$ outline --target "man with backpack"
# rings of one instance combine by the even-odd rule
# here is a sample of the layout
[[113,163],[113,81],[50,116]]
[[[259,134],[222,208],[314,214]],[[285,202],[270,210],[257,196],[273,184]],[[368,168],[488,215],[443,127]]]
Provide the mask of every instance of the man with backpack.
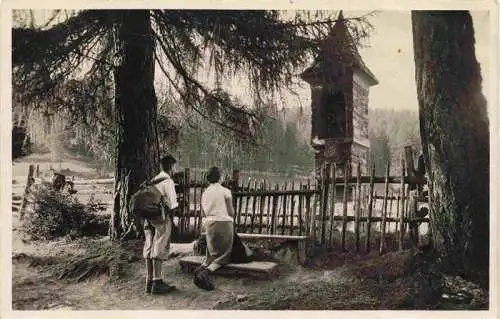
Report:
[[167,155],[161,159],[161,163],[162,171],[151,180],[143,183],[138,191],[131,197],[131,206],[137,217],[143,220],[144,224],[145,240],[143,255],[146,265],[146,292],[153,294],[166,294],[176,289],[176,287],[164,282],[162,278],[162,265],[163,261],[168,259],[173,222],[173,210],[178,208],[177,196],[174,182],[171,178],[176,161],[173,156]]

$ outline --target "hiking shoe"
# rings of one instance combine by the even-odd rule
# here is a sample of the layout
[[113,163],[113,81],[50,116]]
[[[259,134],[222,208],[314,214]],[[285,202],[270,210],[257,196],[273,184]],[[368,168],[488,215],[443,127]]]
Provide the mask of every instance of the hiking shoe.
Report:
[[211,281],[208,276],[210,272],[207,268],[204,268],[198,272],[194,277],[194,283],[198,288],[210,291],[215,289],[214,285]]
[[161,280],[154,280],[152,281],[151,290],[151,294],[166,294],[175,290],[176,288],[175,286],[167,284],[163,280],[159,279]]
[[203,265],[201,265],[195,269],[193,273],[195,276],[199,273],[204,269],[207,267]]

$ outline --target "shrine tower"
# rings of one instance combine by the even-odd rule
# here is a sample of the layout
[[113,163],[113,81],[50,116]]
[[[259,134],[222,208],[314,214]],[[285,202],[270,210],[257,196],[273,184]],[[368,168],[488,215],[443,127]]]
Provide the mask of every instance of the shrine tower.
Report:
[[311,90],[312,125],[311,134],[311,144],[316,151],[315,160],[316,169],[320,168],[324,163],[336,163],[338,168],[337,174],[342,174],[346,163],[350,163],[348,174],[355,176],[358,163],[360,163],[362,174],[367,172],[368,151],[370,146],[368,136],[368,99],[370,86],[378,85],[378,81],[362,60],[355,43],[347,27],[341,11],[336,22],[328,36],[324,41],[319,54],[315,59],[313,64],[301,74],[301,78],[310,84]]

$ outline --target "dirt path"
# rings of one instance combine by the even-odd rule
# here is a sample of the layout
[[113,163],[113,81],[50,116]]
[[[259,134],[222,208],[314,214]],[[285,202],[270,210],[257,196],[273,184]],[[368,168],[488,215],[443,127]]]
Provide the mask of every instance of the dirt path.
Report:
[[[143,292],[144,284],[142,260],[130,263],[126,280],[110,282],[106,276],[80,283],[68,280],[61,280],[44,265],[30,265],[34,259],[53,258],[53,263],[64,262],[65,258],[81,254],[77,244],[62,240],[57,242],[33,244],[16,240],[17,246],[13,253],[15,257],[13,261],[13,309],[18,310],[40,310],[44,309],[101,310],[187,309],[211,309],[222,303],[231,303],[238,299],[243,300],[250,295],[258,295],[260,291],[270,289],[278,283],[287,283],[304,282],[321,279],[322,272],[298,270],[288,271],[269,281],[246,278],[222,277],[215,277],[216,291],[208,292],[199,289],[193,284],[191,275],[181,272],[178,262],[180,257],[173,258],[164,264],[164,277],[172,282],[178,287],[178,291],[166,296],[150,296]],[[181,244],[172,244],[172,251],[184,255],[188,253],[191,245]]]
[[[215,277],[216,291],[209,292],[198,289],[192,282],[192,276],[181,272],[178,262],[180,257],[191,252],[191,244],[172,244],[172,252],[179,255],[164,263],[164,278],[176,285],[179,290],[167,296],[152,296],[144,293],[144,276],[143,261],[139,259],[126,264],[126,276],[113,282],[105,275],[79,283],[74,280],[58,278],[70,260],[88,256],[87,247],[109,242],[105,238],[97,239],[86,238],[73,240],[65,239],[49,242],[25,242],[18,231],[13,232],[12,306],[14,310],[197,310],[224,309],[254,309],[277,310],[281,309],[326,310],[398,309],[402,306],[412,307],[411,290],[414,285],[404,274],[403,268],[409,251],[396,252],[377,257],[356,258],[347,263],[341,262],[342,256],[332,256],[323,262],[315,261],[315,268],[311,269],[296,267],[281,268],[277,276],[271,280],[257,280],[241,277]],[[487,308],[487,294],[478,291],[479,298],[474,307]],[[457,305],[447,305],[445,309],[456,309]],[[327,267],[317,266],[322,264]]]

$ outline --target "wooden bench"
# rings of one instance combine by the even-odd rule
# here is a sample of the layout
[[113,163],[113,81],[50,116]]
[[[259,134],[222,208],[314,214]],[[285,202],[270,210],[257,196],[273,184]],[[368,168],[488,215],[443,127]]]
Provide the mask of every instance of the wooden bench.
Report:
[[[306,245],[308,240],[308,236],[283,235],[265,234],[242,233],[238,233],[238,235],[242,241],[248,241],[257,242],[262,241],[269,242],[272,244],[291,242],[296,245],[298,262],[300,265],[304,265],[306,261]],[[202,236],[205,236],[205,233],[202,233]]]
[[[222,267],[215,271],[216,274],[237,275],[245,275],[253,277],[263,278],[268,279],[277,271],[278,264],[274,262],[264,261],[253,261],[248,263],[235,264],[231,263]],[[180,259],[179,263],[183,272],[191,272],[199,266],[201,265],[204,260],[205,256],[187,256]]]

